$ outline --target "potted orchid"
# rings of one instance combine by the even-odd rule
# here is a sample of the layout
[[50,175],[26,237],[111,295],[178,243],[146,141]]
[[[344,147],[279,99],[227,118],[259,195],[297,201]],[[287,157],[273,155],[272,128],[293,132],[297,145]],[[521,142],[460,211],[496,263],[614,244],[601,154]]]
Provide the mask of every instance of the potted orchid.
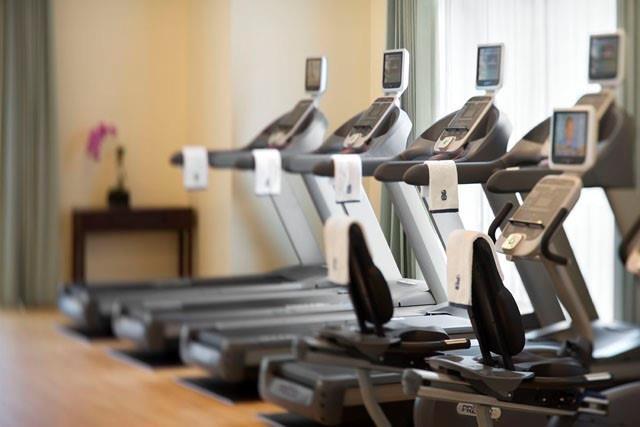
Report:
[[[110,189],[107,196],[108,206],[112,208],[125,208],[129,207],[130,196],[128,191],[125,186],[125,181],[126,175],[124,166],[125,148],[121,143],[116,146],[116,155],[117,179],[115,186]],[[117,130],[114,125],[101,122],[90,131],[87,140],[87,155],[96,162],[100,160],[102,148],[105,142],[110,139],[115,139],[117,135]]]

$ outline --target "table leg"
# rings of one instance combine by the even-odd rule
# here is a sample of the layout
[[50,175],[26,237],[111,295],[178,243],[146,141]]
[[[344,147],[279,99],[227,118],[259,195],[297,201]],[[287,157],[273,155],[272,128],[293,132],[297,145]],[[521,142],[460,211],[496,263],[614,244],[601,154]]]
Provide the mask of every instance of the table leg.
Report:
[[79,283],[85,282],[85,233],[80,227],[74,226],[72,242],[72,277],[74,282]]
[[185,277],[185,234],[187,233],[183,230],[179,230],[178,233],[178,273],[180,277]]

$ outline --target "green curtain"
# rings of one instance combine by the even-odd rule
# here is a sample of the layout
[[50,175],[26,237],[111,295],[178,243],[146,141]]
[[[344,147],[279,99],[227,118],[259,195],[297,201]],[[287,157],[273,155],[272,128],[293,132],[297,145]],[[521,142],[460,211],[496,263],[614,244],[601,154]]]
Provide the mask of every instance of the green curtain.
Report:
[[[625,78],[619,94],[619,98],[628,112],[635,118],[636,134],[635,148],[636,164],[636,187],[640,186],[640,145],[637,140],[640,135],[640,4],[635,0],[618,0],[617,4],[618,26],[626,31]],[[626,271],[621,263],[617,260],[615,282],[618,286],[616,294],[616,314],[620,319],[632,322],[640,322],[640,285],[639,281]],[[617,240],[619,244],[619,235]]]
[[0,101],[1,122],[0,135],[0,253],[0,304],[4,306],[23,306],[49,303],[54,300],[57,275],[57,191],[57,153],[54,135],[52,108],[50,41],[50,4],[48,0],[0,0],[1,15],[0,38],[0,51],[2,58]]
[[[405,48],[411,53],[410,79],[408,87],[401,100],[402,106],[409,116],[413,124],[412,132],[408,140],[409,144],[434,121],[437,86],[437,0],[388,0],[387,29],[387,45],[388,49]],[[382,226],[403,276],[416,278],[416,262],[390,200],[389,194],[383,186],[381,196],[381,218]]]

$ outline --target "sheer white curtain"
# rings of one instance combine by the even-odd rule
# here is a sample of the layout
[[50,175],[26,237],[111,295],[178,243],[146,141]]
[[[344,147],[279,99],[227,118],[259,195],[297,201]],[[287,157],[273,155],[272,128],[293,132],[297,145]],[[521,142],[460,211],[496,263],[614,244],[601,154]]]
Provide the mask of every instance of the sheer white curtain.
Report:
[[[506,45],[504,84],[496,99],[497,104],[507,115],[514,127],[509,146],[516,143],[529,129],[549,115],[554,107],[572,106],[581,94],[598,89],[587,82],[588,34],[615,30],[616,24],[616,1],[610,0],[441,0],[439,11],[439,71],[438,116],[460,107],[475,91],[475,48],[479,43],[502,42]],[[577,258],[601,317],[605,319],[613,319],[614,271],[614,222],[609,206],[601,190],[592,189],[583,191],[580,201],[568,219],[565,226]],[[461,190],[461,214],[466,228],[485,231],[493,219],[493,215],[478,186],[465,186]],[[531,311],[530,305],[514,267],[503,259],[506,281],[514,293],[522,311]]]

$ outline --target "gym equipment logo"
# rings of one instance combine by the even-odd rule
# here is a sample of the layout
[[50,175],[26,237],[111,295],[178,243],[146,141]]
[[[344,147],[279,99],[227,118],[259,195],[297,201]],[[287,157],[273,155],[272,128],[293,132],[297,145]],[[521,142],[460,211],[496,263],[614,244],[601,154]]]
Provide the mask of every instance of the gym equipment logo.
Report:
[[[458,403],[456,410],[459,415],[470,416],[476,417],[476,409],[474,404],[468,403]],[[490,414],[492,419],[495,420],[499,419],[501,416],[501,409],[497,407],[490,407]]]

